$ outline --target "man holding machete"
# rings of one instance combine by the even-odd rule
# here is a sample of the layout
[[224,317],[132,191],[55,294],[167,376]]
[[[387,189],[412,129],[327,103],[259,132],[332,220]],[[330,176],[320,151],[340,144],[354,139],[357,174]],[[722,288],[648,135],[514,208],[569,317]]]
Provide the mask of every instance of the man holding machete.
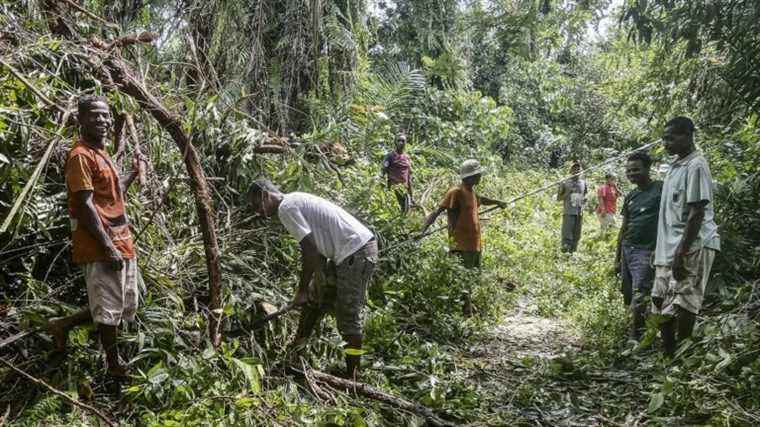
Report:
[[335,283],[335,296],[327,297],[334,300],[334,312],[338,329],[346,343],[345,356],[347,377],[356,379],[359,373],[363,338],[362,312],[366,299],[367,288],[378,260],[377,244],[373,233],[342,208],[322,198],[302,192],[283,193],[267,179],[258,179],[249,187],[248,200],[255,212],[268,218],[276,214],[280,221],[293,237],[299,241],[302,257],[302,266],[299,283],[292,305],[303,309],[294,343],[299,344],[307,339],[324,312],[321,306],[315,307],[309,296],[309,285],[316,276],[321,276],[328,262],[334,267]]

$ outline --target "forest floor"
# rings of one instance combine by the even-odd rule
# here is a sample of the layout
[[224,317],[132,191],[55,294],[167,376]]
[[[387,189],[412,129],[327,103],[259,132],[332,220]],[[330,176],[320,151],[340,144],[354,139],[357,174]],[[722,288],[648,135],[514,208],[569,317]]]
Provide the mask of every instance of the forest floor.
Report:
[[[632,380],[630,370],[626,367],[609,366],[601,369],[590,369],[575,358],[584,350],[582,339],[571,322],[561,319],[542,316],[529,294],[524,294],[518,298],[512,310],[473,346],[461,355],[471,372],[469,378],[485,398],[481,407],[496,418],[482,420],[494,425],[507,418],[522,425],[634,425],[645,415],[648,392],[642,389],[642,382]],[[606,407],[614,395],[616,408]],[[629,414],[624,419],[620,419],[621,412]]]

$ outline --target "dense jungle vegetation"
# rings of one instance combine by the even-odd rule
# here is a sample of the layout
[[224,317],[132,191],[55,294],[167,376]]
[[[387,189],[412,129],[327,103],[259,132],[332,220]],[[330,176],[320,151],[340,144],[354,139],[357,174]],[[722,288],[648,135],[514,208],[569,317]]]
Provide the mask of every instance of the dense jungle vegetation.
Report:
[[[514,425],[759,425],[760,415],[760,2],[664,0],[174,0],[0,0],[0,391],[0,425],[103,425],[92,411],[70,403],[83,402],[123,425]],[[484,269],[474,292],[475,317],[461,315],[462,268],[447,255],[444,233],[410,242],[448,187],[458,182],[456,168],[465,158],[476,157],[488,168],[478,192],[505,201],[562,178],[573,159],[592,166],[660,138],[665,121],[676,115],[690,116],[697,125],[697,143],[709,161],[717,185],[715,210],[723,242],[693,338],[683,343],[672,360],[662,357],[654,326],[639,344],[626,338],[627,315],[612,267],[616,236],[600,234],[594,215],[587,215],[579,251],[571,256],[558,250],[561,207],[552,188],[484,216]],[[142,294],[137,320],[121,333],[122,355],[134,375],[124,384],[105,379],[96,329],[83,327],[70,334],[71,349],[62,361],[50,357],[52,342],[43,328],[47,318],[71,313],[88,303],[81,270],[72,263],[63,166],[66,153],[77,136],[76,97],[84,93],[107,95],[115,117],[133,116],[136,130],[125,129],[125,169],[138,140],[149,165],[143,184],[130,189],[127,206],[139,250]],[[276,222],[254,217],[243,199],[251,180],[266,175],[287,191],[311,191],[343,206],[378,234],[381,255],[367,304],[363,381],[377,389],[428,409],[428,413],[326,385],[308,372],[335,372],[342,364],[341,339],[332,320],[325,321],[301,360],[288,352],[298,319],[293,312],[256,331],[252,327],[266,307],[283,307],[292,297],[300,263],[298,245]],[[399,131],[408,133],[418,207],[403,217],[379,175],[381,161]],[[585,178],[596,186],[608,170],[624,177],[621,161],[590,171]],[[17,367],[66,395],[56,394],[12,369]],[[661,164],[669,161],[660,145],[651,151]],[[289,365],[306,371],[306,379],[291,372]],[[212,233],[219,256],[208,248]],[[201,170],[187,169],[198,158]]]

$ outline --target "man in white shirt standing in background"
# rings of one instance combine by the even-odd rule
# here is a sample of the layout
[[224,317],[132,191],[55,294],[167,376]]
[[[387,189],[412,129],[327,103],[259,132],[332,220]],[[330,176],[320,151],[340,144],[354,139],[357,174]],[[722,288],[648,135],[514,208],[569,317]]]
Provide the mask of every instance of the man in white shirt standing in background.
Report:
[[[378,260],[377,244],[372,232],[342,208],[322,198],[302,192],[283,193],[268,180],[260,179],[251,184],[248,194],[248,200],[255,212],[266,217],[271,217],[276,213],[281,222],[288,231],[300,244],[302,257],[302,268],[298,287],[293,302],[294,306],[303,306],[309,303],[309,285],[315,277],[321,274],[327,261],[334,265],[335,283],[334,309],[337,326],[346,344],[345,357],[348,378],[357,378],[359,370],[362,351],[363,331],[362,311],[366,300],[367,289]],[[295,341],[299,343],[307,339],[321,314],[304,308]]]

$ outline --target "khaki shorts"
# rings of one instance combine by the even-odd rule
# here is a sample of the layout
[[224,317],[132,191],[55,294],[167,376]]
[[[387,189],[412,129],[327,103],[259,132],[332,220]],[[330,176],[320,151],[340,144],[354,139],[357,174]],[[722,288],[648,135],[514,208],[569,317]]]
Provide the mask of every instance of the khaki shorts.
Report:
[[119,271],[112,270],[107,262],[96,262],[84,264],[83,269],[87,289],[90,312],[95,323],[116,326],[122,321],[133,321],[138,304],[138,287],[139,273],[136,259],[124,260],[124,267]]
[[[677,282],[672,276],[671,266],[656,266],[654,283],[651,295],[653,299],[652,308],[652,313],[672,316],[677,314],[677,306],[694,314],[698,314],[701,308],[712,265],[715,258],[716,251],[708,248],[703,248],[687,255],[685,261],[687,276],[683,281]],[[655,298],[663,300],[659,307],[654,301]]]

